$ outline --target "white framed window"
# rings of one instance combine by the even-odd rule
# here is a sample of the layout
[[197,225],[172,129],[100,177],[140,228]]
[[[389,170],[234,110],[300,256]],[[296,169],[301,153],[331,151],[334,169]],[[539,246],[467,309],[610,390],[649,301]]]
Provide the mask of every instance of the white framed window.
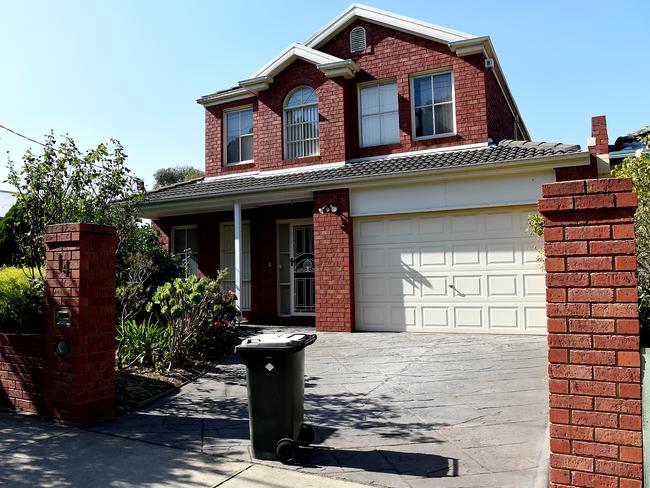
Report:
[[[226,290],[230,290],[235,291],[235,275],[234,277],[235,259],[234,222],[222,222],[220,225],[220,268],[228,268],[228,273],[222,283],[222,287]],[[242,222],[242,239],[241,246],[242,250],[241,275],[241,289],[239,299],[239,303],[241,310],[248,311],[252,310],[251,299],[251,261],[250,238],[250,222]]]
[[455,108],[453,78],[452,71],[447,71],[415,76],[411,78],[412,110],[412,116],[413,138],[417,140],[450,135],[455,134]]
[[171,246],[172,253],[181,257],[187,264],[185,271],[186,277],[192,274],[199,275],[198,260],[198,227],[194,225],[190,226],[180,226],[172,227]]
[[225,111],[223,117],[225,126],[224,135],[224,159],[227,165],[246,163],[253,161],[253,111],[252,107],[248,107]]
[[361,147],[366,147],[399,142],[399,127],[397,81],[387,81],[359,86],[360,140]]
[[319,155],[319,127],[318,98],[316,92],[311,87],[301,86],[289,93],[284,104],[284,137],[285,159],[294,159],[302,157]]

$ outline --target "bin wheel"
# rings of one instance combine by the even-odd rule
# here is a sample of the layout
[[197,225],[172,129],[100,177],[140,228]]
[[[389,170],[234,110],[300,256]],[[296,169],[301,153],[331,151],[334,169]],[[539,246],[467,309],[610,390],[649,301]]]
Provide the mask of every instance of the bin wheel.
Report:
[[311,425],[307,424],[302,424],[300,430],[299,434],[298,439],[300,446],[307,446],[313,443],[315,438],[315,433],[314,429]]
[[279,440],[276,444],[275,449],[275,453],[278,460],[284,464],[290,464],[294,462],[296,458],[298,447],[298,445],[293,439],[286,438]]

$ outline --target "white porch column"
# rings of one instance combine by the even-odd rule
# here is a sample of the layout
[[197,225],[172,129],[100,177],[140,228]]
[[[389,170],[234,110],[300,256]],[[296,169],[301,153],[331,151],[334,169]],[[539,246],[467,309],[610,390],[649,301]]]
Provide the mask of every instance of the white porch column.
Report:
[[236,304],[237,308],[241,310],[241,294],[242,286],[241,273],[242,251],[242,232],[241,209],[241,204],[238,202],[234,202],[234,270],[235,292],[237,296],[237,302]]

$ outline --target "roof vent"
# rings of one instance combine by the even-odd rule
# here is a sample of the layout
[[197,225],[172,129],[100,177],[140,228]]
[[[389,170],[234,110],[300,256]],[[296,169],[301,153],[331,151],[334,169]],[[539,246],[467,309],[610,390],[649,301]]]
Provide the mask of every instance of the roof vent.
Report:
[[365,50],[367,45],[366,40],[366,32],[364,27],[356,26],[350,33],[350,53],[359,52]]

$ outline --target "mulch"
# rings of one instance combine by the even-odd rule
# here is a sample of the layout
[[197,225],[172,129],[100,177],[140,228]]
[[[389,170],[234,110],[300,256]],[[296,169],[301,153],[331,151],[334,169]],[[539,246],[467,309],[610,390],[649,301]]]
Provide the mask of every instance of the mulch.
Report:
[[169,372],[160,372],[150,368],[140,368],[134,367],[116,370],[116,381],[117,413],[120,415],[140,409],[173,392],[185,384],[195,380],[206,373],[214,369],[215,364],[210,362],[192,362]]

